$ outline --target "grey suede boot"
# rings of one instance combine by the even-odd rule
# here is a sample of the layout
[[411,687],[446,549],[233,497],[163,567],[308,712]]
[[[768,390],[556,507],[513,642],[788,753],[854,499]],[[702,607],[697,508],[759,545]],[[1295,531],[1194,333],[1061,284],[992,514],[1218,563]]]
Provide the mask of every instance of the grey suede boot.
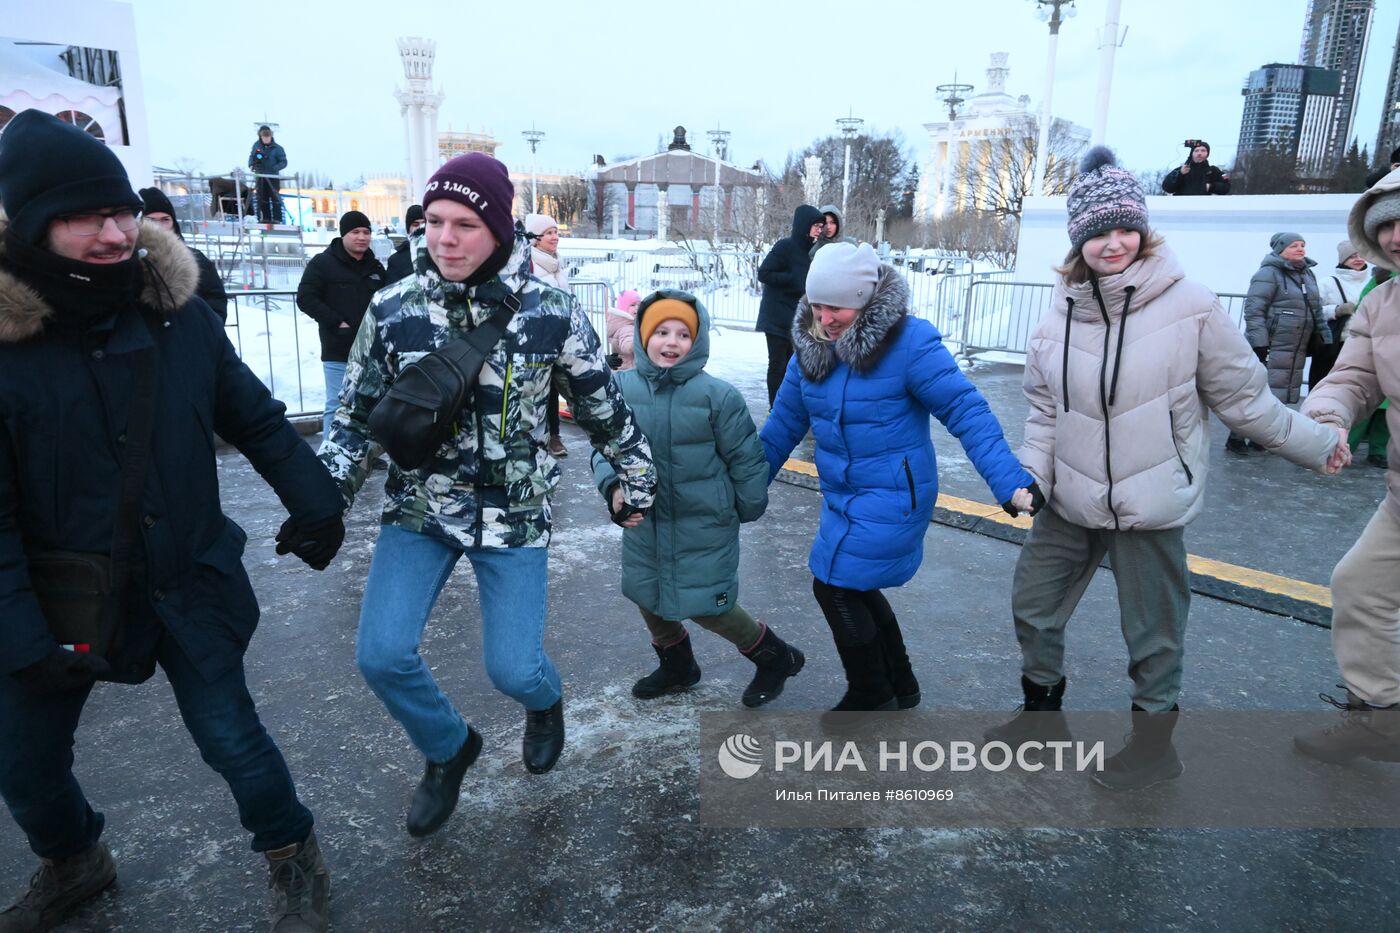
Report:
[[1342,710],[1340,721],[1331,726],[1296,736],[1293,743],[1299,752],[1331,763],[1346,763],[1360,757],[1378,761],[1400,762],[1400,706],[1379,707],[1368,704],[1343,686],[1346,698],[1343,704],[1327,694],[1319,694],[1321,699]]
[[304,841],[264,853],[270,868],[269,886],[273,891],[273,906],[270,930],[274,933],[325,933],[329,924],[330,883],[328,871],[313,830]]
[[102,842],[96,842],[86,850],[68,858],[59,860],[43,859],[40,867],[31,878],[29,889],[20,900],[0,914],[0,933],[40,933],[51,929],[67,917],[82,903],[111,885],[116,880],[116,866],[108,848]]

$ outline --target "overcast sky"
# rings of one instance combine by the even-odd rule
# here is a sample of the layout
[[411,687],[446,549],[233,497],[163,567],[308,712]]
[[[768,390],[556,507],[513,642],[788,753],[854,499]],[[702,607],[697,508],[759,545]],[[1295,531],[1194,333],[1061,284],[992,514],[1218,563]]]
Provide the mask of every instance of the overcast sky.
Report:
[[[990,52],[1010,52],[1009,94],[1030,94],[1038,109],[1044,81],[1048,28],[1036,18],[1033,0],[887,0],[875,3],[720,0],[691,4],[606,0],[513,4],[392,0],[371,5],[348,0],[243,0],[235,6],[179,0],[134,0],[153,160],[162,166],[190,156],[209,172],[244,164],[259,119],[276,121],[293,170],[321,170],[342,184],[363,173],[403,173],[402,126],[393,92],[404,79],[394,37],[418,34],[436,40],[435,81],[445,94],[439,128],[491,130],[502,143],[496,154],[510,166],[526,170],[531,156],[519,133],[533,123],[547,134],[538,156],[540,171],[581,171],[593,155],[649,154],[677,123],[687,127],[696,150],[709,146],[703,131],[718,125],[731,131],[732,161],[781,167],[787,153],[835,130],[834,119],[851,111],[879,131],[899,129],[921,162],[928,157],[925,123],[944,118],[934,87],[957,77],[983,91]],[[1129,31],[1116,59],[1107,138],[1133,170],[1168,166],[1181,157],[1184,137],[1203,137],[1213,145],[1212,162],[1229,164],[1238,139],[1242,81],[1256,66],[1297,59],[1306,0],[1123,0],[1121,19]],[[1092,126],[1105,0],[1083,0],[1060,34],[1053,102],[1055,115]],[[1373,147],[1400,14],[1400,2],[1377,3],[1353,133]]]

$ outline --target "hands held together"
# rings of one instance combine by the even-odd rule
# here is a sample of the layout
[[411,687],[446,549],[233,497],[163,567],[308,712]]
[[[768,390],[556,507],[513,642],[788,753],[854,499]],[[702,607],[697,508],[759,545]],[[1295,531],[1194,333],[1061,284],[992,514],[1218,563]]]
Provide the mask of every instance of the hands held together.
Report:
[[1024,511],[1033,517],[1044,507],[1046,500],[1037,483],[1033,482],[1029,487],[1018,489],[1008,501],[1001,504],[1003,509],[1012,517],[1016,517]]
[[1348,430],[1338,425],[1334,425],[1338,435],[1337,444],[1324,467],[1324,472],[1329,475],[1334,475],[1353,461],[1348,441]]
[[644,512],[625,503],[620,485],[616,485],[611,488],[609,499],[609,508],[611,520],[622,528],[634,528],[641,524],[644,519]]
[[337,553],[344,540],[345,528],[342,516],[337,514],[327,518],[311,522],[300,523],[291,516],[284,522],[276,536],[276,553],[280,555],[291,553],[316,570],[323,570]]

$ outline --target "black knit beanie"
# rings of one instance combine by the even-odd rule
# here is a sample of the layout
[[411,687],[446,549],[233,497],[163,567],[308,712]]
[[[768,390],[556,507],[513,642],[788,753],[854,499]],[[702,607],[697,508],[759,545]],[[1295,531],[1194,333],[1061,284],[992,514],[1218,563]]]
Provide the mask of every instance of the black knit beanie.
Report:
[[356,210],[347,211],[340,219],[339,224],[339,232],[343,236],[352,230],[362,227],[367,228],[372,230],[372,225],[368,217],[362,212]]
[[82,130],[47,113],[33,109],[22,111],[10,121],[0,139],[0,203],[10,220],[10,232],[26,243],[37,244],[44,238],[50,221],[61,214],[120,207],[142,210],[142,201],[132,188],[122,162],[110,148]]
[[422,206],[418,204],[413,204],[407,208],[404,219],[405,227],[406,230],[411,229],[415,222],[424,220],[424,210]]

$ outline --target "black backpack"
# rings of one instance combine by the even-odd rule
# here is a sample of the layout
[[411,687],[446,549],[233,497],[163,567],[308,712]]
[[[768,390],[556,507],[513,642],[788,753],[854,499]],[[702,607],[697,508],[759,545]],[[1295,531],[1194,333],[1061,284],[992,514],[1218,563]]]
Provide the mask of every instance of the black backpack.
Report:
[[424,465],[454,434],[461,413],[468,405],[482,367],[521,304],[515,295],[509,294],[502,299],[503,307],[484,323],[464,337],[456,339],[405,367],[369,416],[368,425],[373,437],[401,469],[414,470]]

